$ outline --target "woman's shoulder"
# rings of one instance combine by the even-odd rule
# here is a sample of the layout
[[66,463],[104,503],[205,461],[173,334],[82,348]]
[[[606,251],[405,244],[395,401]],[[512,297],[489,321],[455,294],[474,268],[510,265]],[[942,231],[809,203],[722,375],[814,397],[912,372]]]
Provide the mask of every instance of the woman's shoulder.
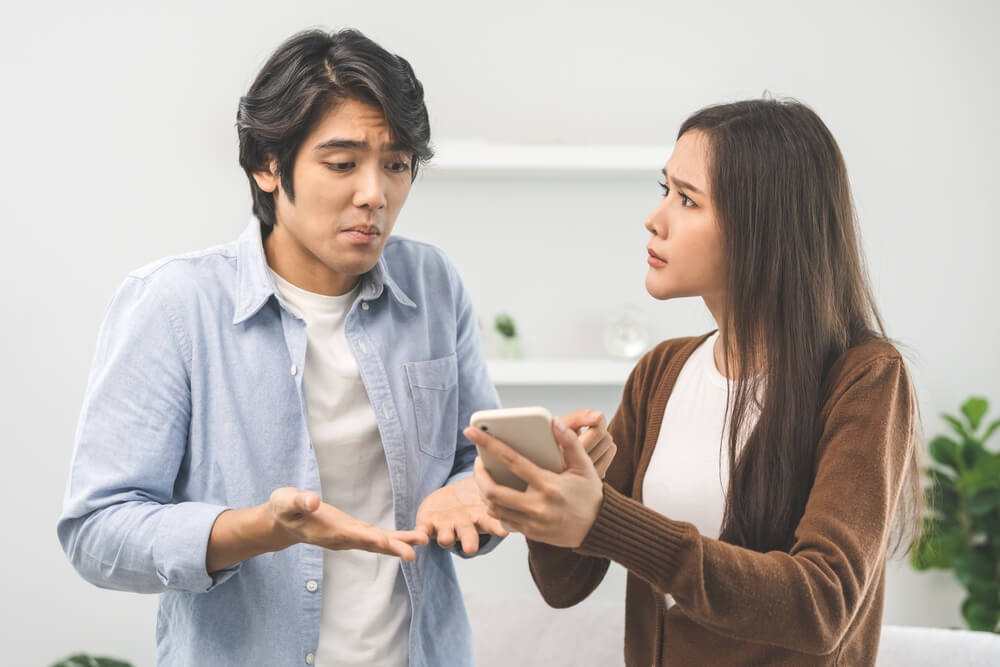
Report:
[[833,365],[830,374],[836,377],[855,376],[859,373],[863,373],[868,369],[889,366],[904,366],[903,356],[897,347],[887,339],[881,338],[872,338],[854,345],[847,349]]
[[906,385],[909,392],[909,378],[902,352],[891,342],[883,338],[871,338],[850,347],[833,363],[826,374],[825,380],[827,404],[834,403],[852,388],[862,385],[870,392],[877,391],[881,388],[890,391],[896,390],[901,380]]

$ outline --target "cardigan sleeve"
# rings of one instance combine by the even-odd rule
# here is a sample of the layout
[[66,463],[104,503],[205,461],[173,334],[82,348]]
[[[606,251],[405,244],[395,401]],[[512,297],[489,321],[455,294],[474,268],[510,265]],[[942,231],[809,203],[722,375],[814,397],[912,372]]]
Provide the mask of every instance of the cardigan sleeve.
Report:
[[838,646],[884,565],[896,509],[913,445],[914,399],[905,367],[897,354],[880,356],[843,375],[821,415],[822,428],[814,483],[790,551],[761,553],[700,535],[693,525],[662,516],[608,484],[595,524],[577,551],[592,558],[614,560],[664,593],[670,593],[683,613],[701,625],[735,639],[760,642],[815,655],[827,654]]
[[[553,607],[564,608],[577,604],[587,597],[602,581],[611,562],[608,557],[599,555],[584,555],[571,549],[551,545],[527,539],[529,554],[529,568],[534,581],[544,600]],[[609,426],[609,432],[619,448],[605,476],[606,483],[624,494],[631,495],[636,460],[641,450],[642,434],[637,432],[636,405],[633,396],[638,390],[641,374],[641,363],[632,371],[624,389],[622,400]]]

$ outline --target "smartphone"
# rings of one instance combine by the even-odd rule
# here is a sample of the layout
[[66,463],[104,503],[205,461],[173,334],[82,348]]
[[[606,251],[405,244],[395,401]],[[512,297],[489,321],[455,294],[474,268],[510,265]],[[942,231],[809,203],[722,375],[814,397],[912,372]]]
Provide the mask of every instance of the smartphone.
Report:
[[[522,407],[485,410],[474,412],[470,419],[470,425],[487,433],[502,441],[540,467],[558,473],[564,470],[565,466],[561,451],[552,432],[552,417],[549,411],[542,407]],[[526,489],[527,484],[494,458],[476,447],[486,469],[497,483],[522,491]]]

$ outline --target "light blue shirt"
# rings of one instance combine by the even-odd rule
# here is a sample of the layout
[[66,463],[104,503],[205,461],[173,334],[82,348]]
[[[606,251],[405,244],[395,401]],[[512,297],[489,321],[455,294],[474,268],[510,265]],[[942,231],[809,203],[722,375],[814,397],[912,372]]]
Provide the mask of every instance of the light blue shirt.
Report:
[[[255,219],[235,243],[160,261],[131,274],[111,302],[103,324],[81,414],[58,536],[71,562],[85,579],[104,588],[160,594],[156,631],[157,665],[187,667],[199,665],[308,665],[319,642],[323,570],[322,548],[303,544],[258,556],[210,576],[204,560],[211,528],[221,511],[265,503],[275,488],[290,486],[321,492],[317,461],[310,444],[303,388],[306,324],[285,307],[266,266],[259,223]],[[378,264],[365,276],[345,322],[345,334],[375,412],[391,481],[396,529],[413,529],[418,504],[434,490],[471,474],[476,449],[461,433],[473,411],[500,405],[483,359],[479,329],[470,301],[456,272],[442,252],[427,244],[390,237]],[[470,630],[450,554],[433,543],[416,549],[416,562],[401,564],[411,601],[410,665],[432,667],[473,664]],[[499,540],[490,538],[479,553],[487,553]]]

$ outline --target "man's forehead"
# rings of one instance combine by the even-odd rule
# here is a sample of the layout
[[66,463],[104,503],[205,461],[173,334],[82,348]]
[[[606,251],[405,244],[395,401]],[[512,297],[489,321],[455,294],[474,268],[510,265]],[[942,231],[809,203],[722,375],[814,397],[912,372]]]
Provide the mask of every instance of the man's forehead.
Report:
[[347,100],[328,110],[315,127],[309,142],[317,145],[336,140],[350,141],[367,144],[375,148],[387,148],[391,143],[391,133],[381,111],[373,106],[353,100]]

